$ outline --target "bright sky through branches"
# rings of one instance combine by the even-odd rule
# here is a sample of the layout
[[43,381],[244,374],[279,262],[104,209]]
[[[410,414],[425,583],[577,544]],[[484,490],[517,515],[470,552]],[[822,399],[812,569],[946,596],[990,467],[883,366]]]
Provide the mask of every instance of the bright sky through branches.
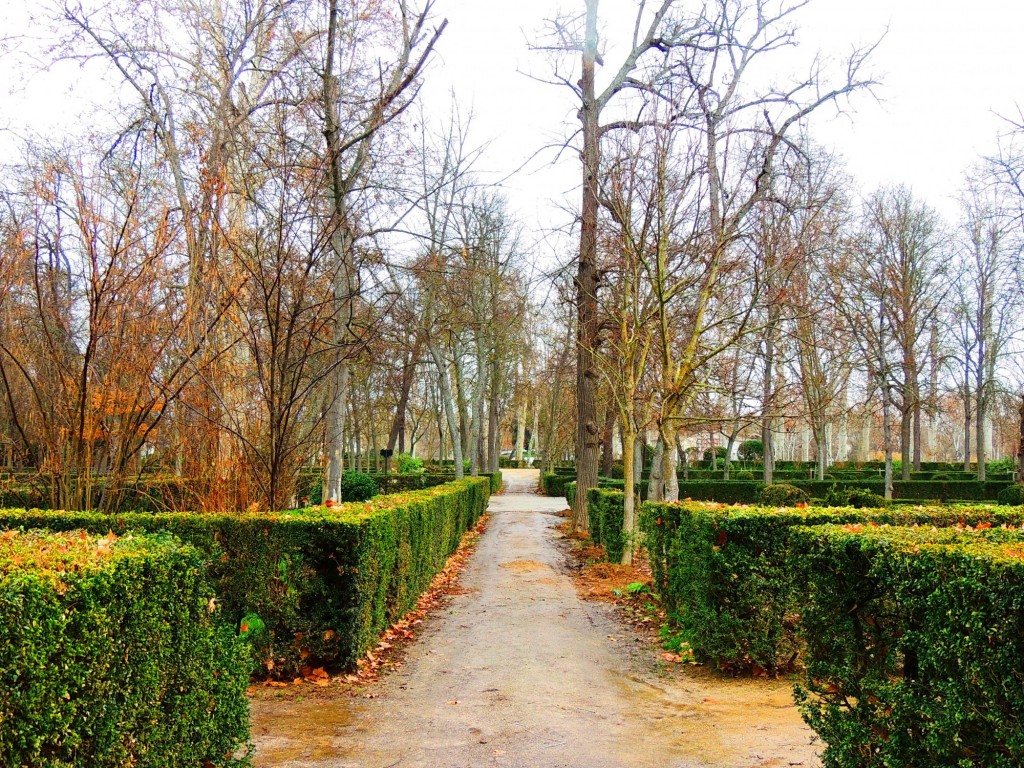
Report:
[[[870,69],[884,80],[875,99],[859,94],[848,113],[835,118],[833,110],[823,110],[812,119],[811,134],[843,155],[863,191],[884,183],[905,183],[948,215],[956,214],[953,200],[964,169],[980,155],[995,153],[998,134],[1007,127],[998,115],[1013,116],[1024,99],[1018,37],[1024,26],[1024,4],[995,0],[858,0],[817,0],[798,14],[800,55],[818,51],[840,58],[854,45],[865,45],[885,35]],[[572,152],[538,151],[561,140],[576,127],[572,94],[568,90],[530,79],[551,74],[544,57],[528,48],[556,7],[582,10],[582,2],[539,0],[438,0],[438,15],[450,19],[424,93],[430,111],[444,115],[452,92],[465,112],[471,106],[474,113],[473,140],[490,145],[481,165],[490,180],[501,179],[526,164],[525,170],[503,184],[526,226],[559,227],[572,220],[563,208],[577,205],[578,157]],[[66,64],[50,74],[30,74],[25,56],[17,56],[0,66],[0,127],[22,136],[29,130],[51,133],[88,124],[79,115],[92,101],[101,103],[108,88],[91,80],[91,72]],[[6,0],[0,10],[0,34],[15,37],[14,49],[32,49],[16,38],[42,34],[27,23],[35,0]],[[602,0],[602,34],[609,46],[628,31],[634,0]]]

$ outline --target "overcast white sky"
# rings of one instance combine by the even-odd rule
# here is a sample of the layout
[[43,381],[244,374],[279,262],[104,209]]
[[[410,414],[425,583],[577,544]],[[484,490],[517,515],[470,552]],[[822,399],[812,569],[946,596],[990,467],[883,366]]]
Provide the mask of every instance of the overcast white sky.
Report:
[[[842,154],[864,191],[886,183],[906,183],[946,214],[955,215],[954,197],[963,171],[980,154],[992,154],[998,133],[1006,127],[996,114],[1012,115],[1024,98],[1021,36],[1024,32],[1024,3],[1007,0],[816,0],[798,16],[802,53],[820,50],[842,57],[852,45],[872,42],[888,31],[875,56],[873,69],[885,82],[877,91],[878,101],[867,96],[854,101],[854,111],[838,118],[828,109],[811,120],[812,135]],[[443,65],[434,69],[432,87],[442,92],[449,88],[475,104],[477,138],[494,137],[488,164],[496,170],[514,167],[546,142],[562,134],[562,123],[574,120],[572,97],[568,91],[530,81],[521,71],[544,74],[545,62],[527,46],[554,6],[574,8],[583,4],[540,0],[439,0],[439,12],[450,18],[443,45]],[[574,202],[578,158],[566,154],[560,173],[536,161],[530,167],[533,171],[509,182],[509,193],[526,219],[549,220],[552,199],[567,191]],[[612,40],[635,4],[632,0],[601,0],[605,37]],[[550,164],[553,153],[542,155]]]
[[[876,55],[873,70],[885,80],[877,92],[880,102],[866,96],[855,101],[853,112],[836,118],[831,110],[812,120],[812,135],[844,156],[863,190],[880,184],[905,182],[946,214],[956,214],[952,201],[963,169],[980,154],[993,153],[998,133],[1006,127],[996,114],[1012,115],[1024,100],[1019,37],[1024,29],[1024,3],[1002,0],[817,0],[799,15],[801,54],[819,49],[841,57],[853,45],[873,41],[889,30]],[[538,83],[523,73],[546,74],[546,62],[527,45],[556,7],[582,8],[582,0],[438,0],[438,14],[450,20],[424,94],[436,110],[443,110],[449,90],[475,109],[474,138],[491,144],[481,166],[498,178],[519,167],[543,146],[562,137],[575,118],[573,96],[565,89]],[[569,218],[557,210],[563,204],[575,205],[578,158],[567,152],[556,165],[554,152],[545,152],[504,185],[526,228],[557,226]],[[30,91],[5,96],[10,88],[19,86],[18,73],[0,61],[0,126],[59,126],[76,112],[74,72],[34,80]],[[634,0],[602,0],[603,34],[611,43],[636,4]],[[0,33],[19,33],[35,0],[0,0]]]

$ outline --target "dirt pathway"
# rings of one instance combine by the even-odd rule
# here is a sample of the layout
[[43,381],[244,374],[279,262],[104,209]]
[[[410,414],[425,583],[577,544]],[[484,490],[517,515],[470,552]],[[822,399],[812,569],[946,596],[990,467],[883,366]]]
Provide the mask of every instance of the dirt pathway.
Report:
[[492,520],[462,581],[466,591],[442,614],[429,619],[401,669],[378,686],[380,697],[371,700],[343,698],[253,702],[256,766],[331,766],[335,768],[460,768],[474,766],[566,768],[664,768],[818,765],[810,735],[792,705],[787,682],[725,680],[694,667],[662,669],[653,653],[613,620],[608,606],[580,601],[569,577],[560,571],[564,556],[558,548],[554,513],[565,508],[564,500],[535,496],[536,470],[505,471],[506,493],[491,500]]

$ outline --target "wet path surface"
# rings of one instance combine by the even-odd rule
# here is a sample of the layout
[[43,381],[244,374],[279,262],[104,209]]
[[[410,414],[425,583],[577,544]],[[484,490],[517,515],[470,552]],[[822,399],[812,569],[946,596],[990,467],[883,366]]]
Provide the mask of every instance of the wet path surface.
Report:
[[570,578],[560,570],[565,555],[558,549],[555,512],[565,508],[564,500],[535,496],[536,470],[505,471],[506,493],[491,499],[492,520],[463,578],[466,593],[455,597],[450,607],[427,621],[403,666],[374,689],[379,698],[253,702],[256,766],[297,766],[443,768],[486,766],[573,768],[732,766],[818,766],[810,735],[792,705],[788,683],[725,680],[693,667],[658,676],[653,654],[613,620],[606,606],[580,601]]

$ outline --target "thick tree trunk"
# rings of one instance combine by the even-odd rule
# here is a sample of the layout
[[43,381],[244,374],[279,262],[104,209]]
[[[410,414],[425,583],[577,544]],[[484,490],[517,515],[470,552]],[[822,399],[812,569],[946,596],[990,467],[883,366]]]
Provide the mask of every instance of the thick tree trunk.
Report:
[[913,418],[913,468],[915,472],[921,472],[922,452],[922,406],[920,398],[920,393],[915,389],[915,398]]
[[522,395],[516,425],[516,440],[514,454],[515,462],[522,462],[525,443],[526,424],[528,413],[528,403],[526,397]]
[[582,60],[580,118],[582,126],[583,160],[583,191],[581,215],[580,247],[576,279],[577,329],[577,426],[575,453],[577,476],[577,490],[573,508],[573,528],[578,531],[588,531],[588,491],[597,485],[600,430],[597,421],[596,390],[597,381],[596,354],[599,331],[597,295],[599,277],[597,268],[598,176],[600,164],[599,106],[596,99],[595,76],[598,42],[597,18],[598,0],[586,0],[585,36]]
[[[900,440],[901,446],[901,479],[907,482],[910,478],[910,473],[912,465],[911,443],[912,425],[912,409],[908,404],[901,408]],[[905,392],[904,397],[910,397]]]

